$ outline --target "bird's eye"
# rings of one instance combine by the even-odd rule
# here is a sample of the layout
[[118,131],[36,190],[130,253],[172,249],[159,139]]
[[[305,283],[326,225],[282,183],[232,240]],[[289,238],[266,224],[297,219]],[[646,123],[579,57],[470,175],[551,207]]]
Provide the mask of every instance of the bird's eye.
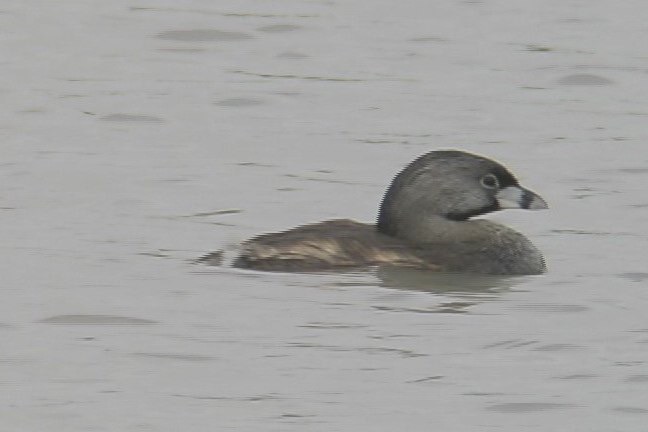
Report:
[[496,176],[492,174],[486,174],[486,175],[482,177],[480,181],[482,185],[483,186],[488,189],[495,189],[499,187],[499,182]]

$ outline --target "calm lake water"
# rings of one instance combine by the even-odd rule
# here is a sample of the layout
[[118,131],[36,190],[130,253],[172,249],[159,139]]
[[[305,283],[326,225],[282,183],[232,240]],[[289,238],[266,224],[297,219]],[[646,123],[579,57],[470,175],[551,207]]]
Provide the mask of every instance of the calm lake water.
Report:
[[[647,3],[638,1],[501,1],[269,0],[61,2],[31,0],[0,5],[2,43],[0,196],[2,296],[0,374],[2,430],[12,431],[488,431],[646,431],[648,422],[648,194],[648,52],[645,47]],[[460,148],[500,160],[549,202],[551,210],[539,212],[506,211],[491,217],[524,232],[545,252],[551,272],[539,277],[498,278],[438,275],[387,270],[337,274],[274,274],[192,264],[192,259],[221,248],[232,254],[241,241],[253,235],[334,217],[373,221],[381,195],[394,174],[417,155],[440,148]]]

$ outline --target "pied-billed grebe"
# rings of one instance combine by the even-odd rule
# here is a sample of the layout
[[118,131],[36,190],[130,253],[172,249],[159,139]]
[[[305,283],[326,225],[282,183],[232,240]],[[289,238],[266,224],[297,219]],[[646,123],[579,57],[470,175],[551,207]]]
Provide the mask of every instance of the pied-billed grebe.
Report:
[[383,265],[416,267],[437,271],[512,275],[539,274],[547,271],[541,252],[525,237],[511,228],[486,220],[472,220],[473,217],[506,208],[544,209],[548,206],[539,195],[520,186],[514,176],[502,165],[484,157],[456,150],[429,152],[413,161],[394,178],[381,203],[377,224],[366,224],[346,219],[328,221],[301,226],[284,232],[261,235],[245,242],[242,251],[234,263],[235,267],[272,271],[313,271],[339,268]]

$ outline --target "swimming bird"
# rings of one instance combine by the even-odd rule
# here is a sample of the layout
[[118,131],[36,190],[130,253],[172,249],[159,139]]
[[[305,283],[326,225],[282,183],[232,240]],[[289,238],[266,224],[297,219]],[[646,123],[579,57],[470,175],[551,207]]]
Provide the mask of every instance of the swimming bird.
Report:
[[375,266],[400,266],[446,272],[510,275],[524,275],[539,274],[546,271],[545,261],[540,251],[522,234],[499,223],[475,217],[507,208],[546,209],[548,204],[539,195],[521,186],[515,176],[501,164],[485,157],[458,150],[440,150],[427,153],[417,158],[395,176],[382,199],[376,224],[368,224],[346,219],[331,220],[302,226],[282,232],[261,235],[246,241],[234,263],[234,267],[270,271],[313,271]]

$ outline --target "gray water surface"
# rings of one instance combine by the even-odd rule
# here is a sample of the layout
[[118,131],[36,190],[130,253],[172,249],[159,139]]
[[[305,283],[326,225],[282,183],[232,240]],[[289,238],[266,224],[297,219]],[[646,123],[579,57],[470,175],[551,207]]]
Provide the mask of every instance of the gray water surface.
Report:
[[[0,90],[5,108],[0,118],[2,156],[0,160],[1,280],[0,429],[14,431],[394,431],[645,431],[648,420],[648,270],[646,266],[648,202],[648,61],[644,2],[570,1],[307,1],[172,1],[52,2],[34,0],[0,5],[3,40]],[[503,211],[491,217],[524,232],[545,252],[551,272],[544,276],[507,278],[436,275],[398,270],[313,274],[265,273],[194,264],[195,258],[219,248],[231,256],[242,239],[332,217],[373,221],[380,197],[394,174],[417,155],[439,148],[460,148],[500,160],[549,202],[551,210],[542,212]]]

